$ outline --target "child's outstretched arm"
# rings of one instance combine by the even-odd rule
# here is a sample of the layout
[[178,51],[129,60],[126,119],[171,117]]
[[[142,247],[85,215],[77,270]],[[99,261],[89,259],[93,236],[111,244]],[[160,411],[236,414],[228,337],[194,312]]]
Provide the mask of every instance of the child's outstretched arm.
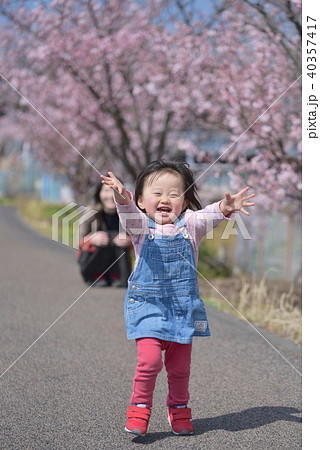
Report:
[[255,194],[251,194],[247,196],[243,195],[250,189],[249,185],[236,194],[232,195],[228,192],[225,193],[225,197],[220,203],[220,209],[225,216],[227,216],[236,211],[239,211],[246,215],[250,215],[250,213],[243,208],[246,207],[255,206],[255,203],[247,201],[256,195]]
[[125,205],[129,204],[130,200],[131,200],[123,184],[116,178],[114,174],[110,171],[109,173],[108,171],[108,176],[101,175],[102,181],[102,183],[113,189],[116,202],[121,205]]

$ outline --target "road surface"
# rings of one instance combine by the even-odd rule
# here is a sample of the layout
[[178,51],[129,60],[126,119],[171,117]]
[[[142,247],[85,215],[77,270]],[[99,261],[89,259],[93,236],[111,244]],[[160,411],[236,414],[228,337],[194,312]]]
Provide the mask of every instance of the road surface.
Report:
[[87,288],[80,278],[73,250],[39,235],[22,222],[15,208],[2,206],[0,210],[0,245],[1,257],[0,280],[0,342],[0,396],[1,402],[0,449],[95,449],[216,449],[301,449],[301,346],[259,329],[263,337],[245,322],[236,319],[211,307],[207,308],[212,336],[208,338],[195,338],[194,343],[190,390],[195,432],[193,436],[175,436],[171,433],[166,417],[166,378],[164,369],[158,377],[148,434],[144,437],[134,436],[124,431],[126,409],[129,401],[136,360],[135,343],[126,339],[122,310],[125,289],[103,288]]

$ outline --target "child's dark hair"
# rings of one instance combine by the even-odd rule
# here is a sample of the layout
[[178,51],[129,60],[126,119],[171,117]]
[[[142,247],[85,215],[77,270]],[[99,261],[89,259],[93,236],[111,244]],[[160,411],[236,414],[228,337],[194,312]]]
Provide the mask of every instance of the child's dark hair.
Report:
[[168,161],[161,159],[153,161],[146,166],[139,175],[136,181],[135,194],[135,201],[138,207],[137,201],[142,195],[145,181],[150,175],[154,174],[151,180],[160,172],[178,174],[180,174],[183,180],[185,189],[184,196],[185,199],[189,200],[188,208],[194,210],[202,209],[201,203],[199,199],[196,185],[193,174],[188,163],[180,161]]

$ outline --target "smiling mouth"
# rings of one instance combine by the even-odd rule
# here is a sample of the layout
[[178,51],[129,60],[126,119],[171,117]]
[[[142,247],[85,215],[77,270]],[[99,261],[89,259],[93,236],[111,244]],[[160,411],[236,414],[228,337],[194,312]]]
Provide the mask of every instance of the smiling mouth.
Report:
[[158,210],[156,211],[163,213],[167,213],[167,214],[171,212],[171,208],[169,207],[160,207],[156,209]]

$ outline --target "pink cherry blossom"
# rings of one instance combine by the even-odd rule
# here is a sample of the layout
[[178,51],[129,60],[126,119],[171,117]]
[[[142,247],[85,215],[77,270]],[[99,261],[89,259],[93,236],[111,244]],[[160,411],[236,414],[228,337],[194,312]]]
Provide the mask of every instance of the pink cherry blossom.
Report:
[[[178,149],[193,157],[200,152],[200,141],[205,139],[209,142],[217,136],[223,136],[220,161],[234,164],[230,176],[235,188],[246,183],[253,186],[264,202],[266,208],[297,210],[301,204],[301,99],[299,29],[301,22],[299,1],[254,1],[246,0],[213,2],[208,11],[200,11],[198,2],[189,2],[190,6],[183,14],[177,10],[175,1],[148,1],[143,8],[133,0],[128,0],[124,8],[119,0],[102,1],[58,0],[25,5],[23,1],[0,0],[0,12],[5,18],[0,35],[3,47],[0,57],[3,76],[32,104],[32,108],[3,81],[0,86],[6,118],[20,125],[23,135],[31,142],[38,159],[51,168],[68,174],[72,187],[80,196],[86,194],[88,186],[99,177],[97,173],[115,169],[121,177],[133,181],[144,164],[161,157],[173,157]],[[214,166],[206,175],[214,175]],[[51,126],[42,119],[40,114],[50,122]]]

